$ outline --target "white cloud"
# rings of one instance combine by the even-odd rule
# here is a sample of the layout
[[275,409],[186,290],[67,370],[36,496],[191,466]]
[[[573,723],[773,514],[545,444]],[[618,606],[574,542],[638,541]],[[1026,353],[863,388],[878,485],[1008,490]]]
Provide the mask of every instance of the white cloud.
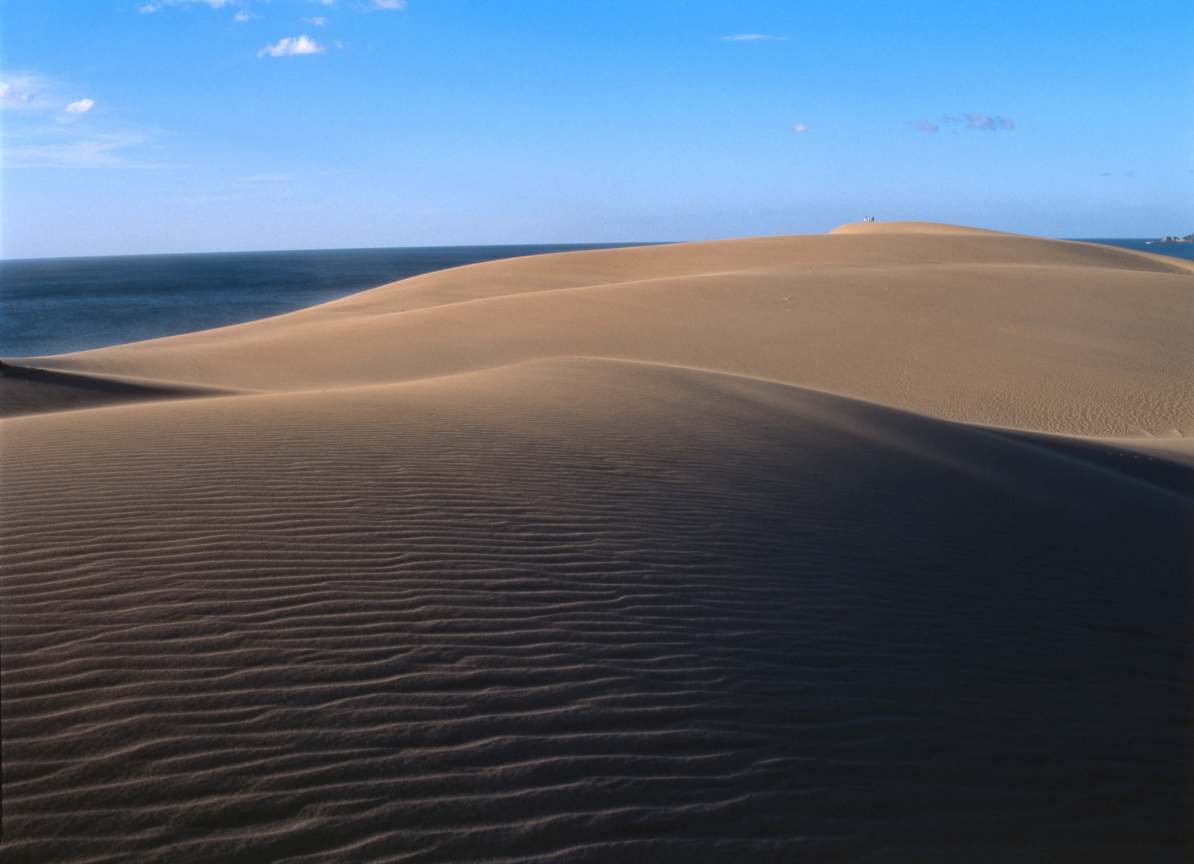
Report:
[[326,26],[328,19],[323,16],[315,16],[317,17],[303,18],[302,21],[311,25],[321,27]]
[[406,0],[372,0],[372,7],[376,9],[389,10],[400,10],[406,7]]
[[247,11],[242,9],[236,12],[233,18],[234,22],[243,23],[249,21],[253,16]]
[[267,57],[282,57],[321,54],[327,50],[325,46],[320,44],[306,35],[301,35],[296,37],[284,37],[273,44],[264,46],[257,54],[258,58]]
[[7,73],[0,76],[0,107],[30,115],[48,115],[64,113],[68,115],[81,115],[91,110],[96,104],[92,98],[81,98],[71,101],[62,92],[62,85],[35,73]]
[[799,122],[792,126],[792,131],[798,134],[806,134],[809,130],[809,126],[803,122]]
[[772,41],[784,41],[786,37],[767,34],[750,33],[720,36],[720,41],[731,42],[749,42]]
[[[5,118],[0,154],[5,166],[43,166],[121,164],[146,164],[128,156],[127,151],[149,141],[148,134],[134,129],[96,128],[96,122],[74,122],[97,106],[96,100],[87,97],[70,100],[59,83],[34,73],[24,72],[0,73],[0,102],[9,116]],[[96,118],[101,124],[105,118]]]

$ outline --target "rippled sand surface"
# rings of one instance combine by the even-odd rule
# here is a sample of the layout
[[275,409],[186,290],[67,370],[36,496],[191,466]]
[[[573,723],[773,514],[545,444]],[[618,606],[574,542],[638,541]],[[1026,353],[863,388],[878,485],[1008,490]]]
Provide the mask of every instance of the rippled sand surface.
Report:
[[3,857],[5,861],[1182,861],[1192,852],[1191,597],[1194,549],[1194,273],[1180,262],[1118,250],[936,225],[853,225],[832,234],[572,253],[490,263],[421,276],[277,319],[79,354],[22,361],[1,380],[3,487]]

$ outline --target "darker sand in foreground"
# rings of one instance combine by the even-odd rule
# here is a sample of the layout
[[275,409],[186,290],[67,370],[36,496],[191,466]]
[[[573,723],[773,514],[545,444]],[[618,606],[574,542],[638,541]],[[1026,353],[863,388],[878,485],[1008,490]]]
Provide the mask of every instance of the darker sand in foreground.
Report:
[[66,385],[4,422],[3,853],[6,861],[1182,860],[1191,851],[1190,618],[1194,332],[1191,272],[1160,258],[1075,244],[911,225],[836,234],[541,256],[430,274],[274,320],[28,363],[150,388],[203,388],[210,398],[168,398],[87,408]]

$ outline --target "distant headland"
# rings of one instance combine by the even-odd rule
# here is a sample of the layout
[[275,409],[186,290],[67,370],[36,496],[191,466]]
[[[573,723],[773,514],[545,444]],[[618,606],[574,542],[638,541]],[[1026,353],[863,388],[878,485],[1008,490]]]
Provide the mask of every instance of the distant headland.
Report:
[[1157,240],[1145,241],[1150,244],[1188,243],[1194,243],[1194,232],[1184,236],[1170,235],[1165,236]]

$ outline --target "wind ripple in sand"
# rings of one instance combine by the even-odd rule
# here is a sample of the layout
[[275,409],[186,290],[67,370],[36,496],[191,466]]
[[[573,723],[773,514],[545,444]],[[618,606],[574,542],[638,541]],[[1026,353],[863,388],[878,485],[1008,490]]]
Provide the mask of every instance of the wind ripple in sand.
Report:
[[1185,681],[1190,662],[1188,497],[1087,461],[1081,453],[761,381],[637,364],[564,359],[409,385],[134,406],[9,420],[5,440],[6,573],[4,579],[4,860],[171,861],[977,860],[1008,855],[1178,859],[1188,846],[1190,746]]

